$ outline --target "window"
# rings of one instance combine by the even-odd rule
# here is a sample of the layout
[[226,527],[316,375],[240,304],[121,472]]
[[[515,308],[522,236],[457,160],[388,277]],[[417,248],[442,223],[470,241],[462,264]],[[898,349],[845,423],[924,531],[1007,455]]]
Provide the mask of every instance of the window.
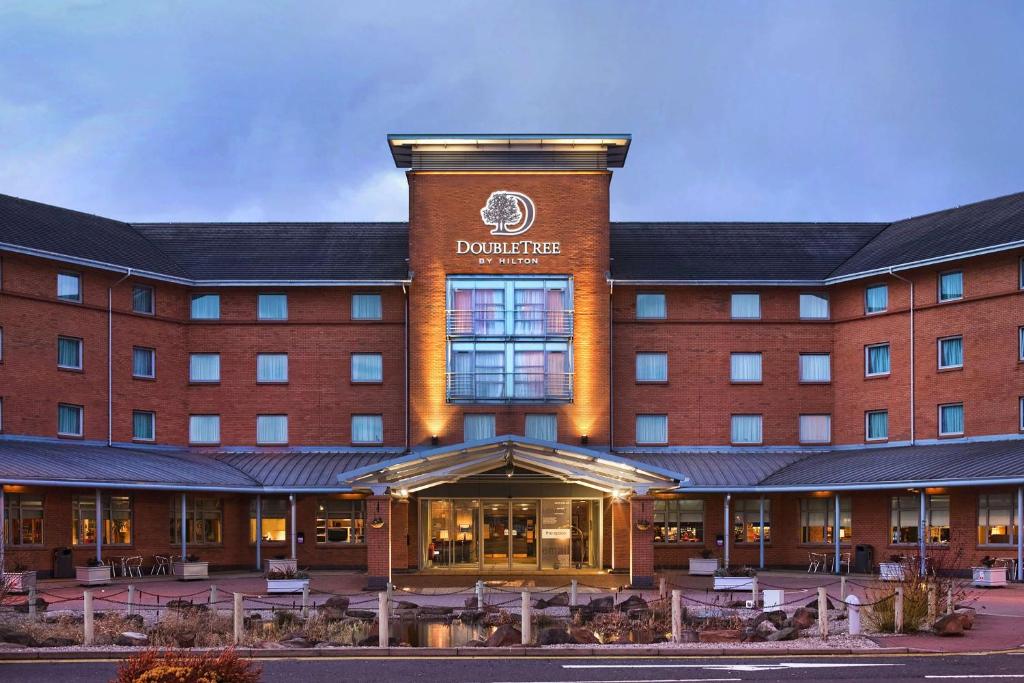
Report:
[[353,444],[379,444],[383,443],[383,427],[381,415],[353,415],[351,419],[351,440]]
[[[185,516],[185,539],[187,544],[215,545],[222,543],[223,523],[222,504],[220,498],[201,496],[186,496]],[[180,496],[175,495],[171,497],[170,512],[170,541],[173,546],[181,543],[181,501]]]
[[79,274],[66,272],[62,272],[57,274],[57,298],[65,301],[74,302],[82,302],[81,277]]
[[360,544],[364,542],[365,500],[327,499],[320,499],[318,503],[318,507],[316,523],[316,542],[323,544]]
[[939,369],[946,369],[959,368],[963,367],[963,340],[961,336],[938,339],[938,363]]
[[[285,542],[287,538],[287,533],[289,506],[287,498],[279,497],[262,497],[260,510],[262,542]],[[249,542],[255,544],[257,537],[257,502],[253,498],[250,502],[250,519]]]
[[189,419],[189,440],[191,444],[218,444],[220,441],[220,415],[191,415]]
[[1019,429],[1024,432],[1024,397],[1019,397]]
[[704,537],[704,501],[697,499],[655,499],[654,504],[654,543],[703,543]]
[[5,496],[5,510],[3,536],[5,545],[12,546],[43,545],[43,524],[44,502],[42,496],[8,493]]
[[1018,334],[1019,338],[1019,355],[1018,353],[1019,360],[1024,361],[1024,327],[1021,327]]
[[[132,500],[130,496],[124,496],[103,494],[101,498],[103,527],[103,545],[130,545],[132,541]],[[96,495],[76,495],[72,497],[72,544],[77,545],[96,545]]]
[[963,289],[963,275],[962,271],[947,272],[939,275],[939,283],[938,300],[941,302],[962,299],[964,294]]
[[353,353],[351,357],[351,381],[354,383],[378,383],[382,382],[382,354],[378,353]]
[[890,373],[890,348],[888,343],[871,345],[865,347],[865,375],[869,377],[887,375]]
[[473,441],[492,438],[496,435],[495,415],[491,414],[466,414],[464,417],[464,441]]
[[[917,544],[920,539],[919,534],[920,498],[917,494],[908,496],[895,496],[891,498],[891,509],[890,538],[892,544]],[[948,544],[950,540],[950,497],[946,495],[927,495],[925,502],[925,539],[928,544]]]
[[258,294],[258,320],[287,320],[288,316],[287,295],[282,293],[277,293],[273,294]]
[[258,415],[256,425],[256,438],[257,444],[266,445],[287,444],[288,440],[288,419],[287,415]]
[[865,291],[865,313],[870,314],[886,311],[888,304],[888,289],[887,285],[881,284],[867,287]]
[[190,382],[198,383],[207,382],[220,382],[220,355],[217,353],[195,353],[190,355],[190,373],[189,378]]
[[731,382],[762,382],[762,353],[732,353],[730,357],[731,359]]
[[133,440],[151,441],[155,440],[155,414],[152,412],[135,410],[132,415],[133,417]]
[[827,383],[831,381],[830,360],[830,354],[815,354],[807,353],[799,355],[799,377],[801,382],[810,383]]
[[829,443],[831,440],[831,416],[826,414],[818,415],[799,415],[799,436],[800,442],[805,444],[824,443]]
[[964,434],[964,412],[963,403],[939,406],[939,436],[960,435]]
[[219,294],[197,294],[191,296],[191,318],[199,320],[215,320],[220,318],[220,298]]
[[888,440],[888,410],[878,410],[876,411],[869,411],[866,413],[865,434],[868,441]]
[[556,415],[550,414],[527,414],[525,417],[525,436],[545,441],[556,442],[558,438],[557,431],[557,419]]
[[734,319],[758,319],[761,317],[760,304],[760,295],[756,293],[733,293],[731,296],[731,317]]
[[132,303],[132,310],[137,313],[153,315],[155,311],[154,304],[154,291],[152,287],[140,285],[133,286]]
[[665,319],[667,316],[666,298],[664,293],[637,293],[636,298],[636,315],[637,319]]
[[[835,538],[833,534],[835,526],[835,499],[830,497],[800,499],[801,519],[801,542],[805,544],[834,544]],[[851,498],[845,496],[840,498],[839,539],[841,543],[852,536]]]
[[378,293],[363,293],[361,294],[353,294],[351,316],[352,320],[382,320],[382,306],[381,295]]
[[668,430],[667,415],[649,414],[641,414],[636,416],[636,444],[667,444],[668,440]]
[[83,410],[82,406],[66,404],[59,404],[58,409],[58,428],[57,433],[61,436],[72,436],[81,437],[83,434]]
[[140,378],[155,378],[155,350],[150,348],[138,347],[133,347],[132,366],[132,371],[133,377]]
[[731,418],[731,443],[736,444],[760,444],[762,441],[762,415],[733,415]]
[[667,373],[667,353],[652,353],[645,352],[636,354],[636,382],[649,382],[660,383],[667,382],[668,378]]
[[[732,502],[733,536],[736,544],[751,543],[760,543],[761,533],[760,501],[756,499],[736,499]],[[771,535],[770,500],[764,500],[764,535],[765,543],[770,543]]]
[[284,383],[288,382],[288,355],[283,353],[275,353],[271,354],[257,354],[257,382],[262,383]]
[[58,342],[57,364],[59,368],[68,369],[81,370],[83,365],[82,359],[83,351],[83,343],[81,339],[68,337],[59,336]]
[[1020,532],[1020,511],[1015,509],[1014,494],[1005,493],[1001,494],[978,494],[978,544],[983,545],[1012,545],[1017,543],[1017,536]]
[[828,294],[808,293],[800,294],[799,305],[800,310],[799,315],[801,319],[814,320],[827,320],[830,316]]

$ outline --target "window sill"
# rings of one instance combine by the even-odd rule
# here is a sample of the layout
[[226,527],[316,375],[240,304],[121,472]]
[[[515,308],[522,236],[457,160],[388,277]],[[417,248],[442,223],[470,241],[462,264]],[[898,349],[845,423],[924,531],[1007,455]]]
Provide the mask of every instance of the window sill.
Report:
[[[897,550],[917,549],[920,545],[914,541],[909,543],[889,544],[885,547],[887,548]],[[926,549],[938,549],[947,550],[950,548],[950,544],[946,543],[926,543]]]
[[257,318],[257,323],[288,323],[288,318],[282,319],[273,319]]
[[704,541],[700,540],[694,541],[656,541],[652,543],[656,546],[663,547],[683,547],[696,549],[704,547]]
[[959,433],[943,434],[939,434],[937,438],[940,439],[953,439],[964,438],[965,434],[963,431]]
[[134,380],[147,381],[151,382],[156,380],[155,376],[141,376],[133,375],[132,378]]
[[963,366],[961,364],[960,366],[938,367],[937,370],[940,373],[954,372],[963,370]]
[[154,439],[150,439],[134,438],[131,439],[132,443],[151,444],[155,443],[157,441]]
[[864,379],[869,380],[886,379],[890,377],[891,373],[886,372],[886,373],[865,374]]
[[57,297],[59,298],[55,298],[56,302],[72,304],[80,305],[83,303],[81,299],[66,299]]
[[212,447],[218,447],[222,444],[219,442],[189,442],[189,447],[203,447],[207,448]]
[[84,372],[83,368],[79,367],[67,367],[58,365],[57,367],[58,371],[65,372],[80,374],[83,374]]
[[803,441],[799,442],[799,446],[829,446],[833,443],[830,439],[829,441],[819,442],[807,442]]
[[886,443],[890,440],[886,437],[882,438],[866,439],[863,441],[866,443],[873,444]]
[[151,311],[140,311],[132,309],[132,313],[136,315],[148,317],[155,317],[155,312]]
[[882,310],[874,311],[865,311],[864,315],[867,316],[873,316],[883,314],[888,312],[888,310],[886,309],[880,309]]
[[668,380],[637,380],[634,382],[638,385],[656,385],[654,386],[663,385],[667,385],[669,384]]
[[215,386],[221,384],[220,380],[212,381],[198,381],[190,380],[188,383],[189,386]]
[[289,442],[257,442],[255,446],[265,448],[272,447],[287,447]]
[[271,381],[263,380],[265,381],[257,380],[257,386],[275,386],[273,385],[285,386],[289,384],[288,380],[280,381]]
[[81,440],[85,437],[81,434],[76,435],[72,434],[62,434],[58,433],[57,436],[58,439]]
[[381,441],[379,442],[350,442],[350,445],[354,447],[360,447],[365,446],[376,447],[383,446],[385,442]]
[[827,386],[831,384],[831,380],[813,381],[815,380],[799,380],[798,383],[799,385],[822,386]]
[[757,442],[730,442],[730,446],[737,447],[756,447],[764,445],[764,441],[759,441]]
[[937,305],[959,302],[964,300],[963,296],[958,297],[946,299],[938,299],[936,302]]
[[350,380],[350,385],[359,386],[383,386],[383,380]]
[[763,380],[730,380],[730,385],[741,385],[754,386],[763,385]]

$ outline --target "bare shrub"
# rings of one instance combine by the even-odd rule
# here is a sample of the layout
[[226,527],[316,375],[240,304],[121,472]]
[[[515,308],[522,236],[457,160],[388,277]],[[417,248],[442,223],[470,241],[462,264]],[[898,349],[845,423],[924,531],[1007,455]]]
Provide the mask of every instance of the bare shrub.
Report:
[[261,668],[251,662],[240,659],[231,648],[218,653],[203,653],[170,651],[162,652],[151,649],[125,659],[119,666],[115,683],[258,683],[262,672]]

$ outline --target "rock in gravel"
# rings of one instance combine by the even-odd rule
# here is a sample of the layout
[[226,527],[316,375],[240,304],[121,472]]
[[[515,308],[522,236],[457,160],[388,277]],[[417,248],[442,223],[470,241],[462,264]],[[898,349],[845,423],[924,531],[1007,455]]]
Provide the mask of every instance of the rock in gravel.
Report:
[[31,645],[35,647],[45,648],[68,647],[79,644],[76,640],[71,638],[51,635],[35,641]]
[[4,625],[0,625],[0,641],[26,646],[31,645],[33,639],[31,635],[26,631],[17,627]]
[[328,620],[340,620],[345,618],[350,602],[349,598],[344,596],[332,596],[321,605],[319,609],[320,613]]
[[507,624],[498,627],[485,641],[485,647],[507,647],[522,645],[522,635],[520,630],[511,625]]
[[546,603],[548,607],[557,606],[564,607],[569,605],[569,593],[563,591],[546,600]]
[[[809,602],[805,607],[811,609],[817,609],[818,605],[818,601],[815,597],[815,599]],[[826,608],[829,610],[834,610],[835,607],[831,600],[826,596]]]
[[964,631],[963,622],[960,615],[955,612],[951,614],[944,615],[935,622],[932,627],[935,633],[940,636],[964,636]]
[[[362,647],[379,647],[379,635],[371,635],[358,642],[357,646]],[[388,643],[388,647],[397,647],[399,644],[396,637],[390,637]]]
[[966,607],[962,608],[957,608],[953,613],[959,616],[964,630],[971,630],[974,624],[976,615],[976,610],[973,608]]
[[280,641],[281,644],[288,648],[302,649],[314,647],[314,643],[302,636],[294,636]]
[[538,635],[538,644],[543,646],[548,645],[552,645],[575,644],[576,642],[569,632],[562,628],[556,628],[555,627],[542,629]]
[[621,612],[629,612],[630,610],[639,608],[646,609],[648,606],[647,602],[639,595],[632,595],[617,605],[617,610]]
[[599,640],[591,630],[581,627],[569,627],[569,633],[577,644],[597,644],[601,642]]
[[767,624],[771,626],[773,631],[782,627],[787,618],[784,612],[780,610],[775,611],[763,612],[757,615],[748,622],[748,626],[755,629],[763,625]]
[[802,630],[812,627],[816,623],[818,616],[817,609],[802,607],[796,610],[790,620],[792,626]]
[[778,630],[770,634],[766,638],[767,641],[781,641],[796,640],[799,636],[799,631],[797,628],[790,626]]
[[486,643],[484,640],[478,639],[471,639],[464,644],[463,647],[484,647]]
[[706,630],[700,632],[700,642],[705,643],[715,643],[738,642],[743,638],[743,632],[739,630],[723,629],[719,630]]
[[149,637],[144,633],[132,631],[126,631],[118,635],[114,640],[114,644],[120,646],[149,646]]
[[[37,597],[35,601],[37,612],[45,612],[47,609],[48,603],[43,597]],[[29,612],[29,602],[27,599],[25,602],[16,604],[14,607],[14,612],[26,614]]]
[[396,610],[415,610],[419,608],[417,604],[413,602],[404,600],[399,600],[396,604]]
[[352,610],[347,610],[346,615],[351,618],[366,620],[376,620],[376,613],[371,610],[362,610],[354,609]]
[[764,634],[757,630],[747,629],[749,630],[744,631],[741,642],[745,643],[758,642],[764,642],[767,640]]
[[611,613],[614,608],[614,596],[604,596],[598,598],[592,599],[586,606],[591,613]]

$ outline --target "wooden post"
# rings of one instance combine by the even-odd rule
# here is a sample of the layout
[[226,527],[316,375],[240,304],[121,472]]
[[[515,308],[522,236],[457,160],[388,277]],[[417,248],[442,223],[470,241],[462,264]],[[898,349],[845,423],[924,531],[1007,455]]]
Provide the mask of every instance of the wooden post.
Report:
[[840,598],[845,604],[845,600],[847,596],[847,576],[840,576]]
[[478,580],[476,583],[477,607],[478,610],[484,610],[484,584],[483,580]]
[[215,584],[211,584],[209,590],[209,603],[212,609],[216,610],[215,606],[218,600],[218,590]]
[[953,591],[952,584],[947,589],[947,597],[946,614],[952,614],[954,610]]
[[682,606],[681,602],[682,596],[682,591],[674,588],[671,595],[671,618],[672,642],[677,643],[681,642],[682,622]]
[[663,599],[667,596],[667,592],[666,579],[665,577],[659,577],[659,599]]
[[309,587],[308,583],[303,584],[302,597],[302,603],[301,614],[303,619],[308,618],[309,610]]
[[577,601],[578,591],[578,579],[571,579],[570,596],[570,606],[575,606],[579,603]]
[[35,620],[37,615],[36,596],[36,589],[34,586],[29,588],[28,595],[28,612],[30,619]]
[[898,634],[903,632],[904,612],[903,586],[897,586],[896,588],[894,610],[894,631]]
[[530,598],[530,591],[522,591],[522,612],[521,623],[522,645],[529,645],[532,639],[532,620]]
[[751,587],[752,585],[752,599],[754,608],[757,608],[759,602],[758,597],[759,592],[758,587],[758,579],[756,575],[752,577]]
[[236,645],[241,643],[243,638],[244,626],[243,593],[234,592],[233,595],[233,640]]
[[390,606],[388,600],[388,596],[386,592],[379,592],[378,597],[378,646],[382,648],[388,647],[390,639],[389,630]]
[[927,617],[929,626],[935,622],[937,617],[937,593],[935,585],[929,585],[927,588]]
[[134,585],[129,585],[128,588],[127,604],[126,609],[129,616],[134,613],[134,608],[136,596],[136,589]]
[[83,644],[87,646],[93,645],[95,641],[94,620],[93,593],[91,589],[83,592],[84,626],[84,635]]
[[825,587],[818,587],[817,591],[818,595],[818,613],[819,633],[822,638],[827,638],[829,633],[828,620],[828,599]]

